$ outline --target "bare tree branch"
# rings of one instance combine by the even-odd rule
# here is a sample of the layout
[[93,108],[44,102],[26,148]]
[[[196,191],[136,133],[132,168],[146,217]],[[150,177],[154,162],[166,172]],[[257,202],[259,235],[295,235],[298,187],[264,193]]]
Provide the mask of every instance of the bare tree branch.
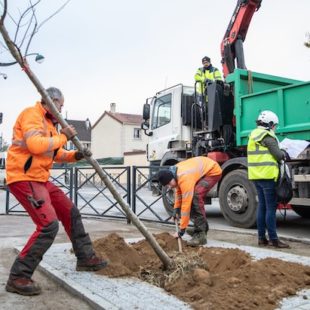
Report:
[[[11,14],[7,11],[7,14],[15,25],[17,25],[16,21],[14,19]],[[0,2],[0,4],[3,8],[4,7],[3,3]]]
[[26,34],[27,34],[33,19],[34,19],[34,23],[33,30],[31,34],[25,50],[25,53],[23,54],[27,55],[28,53],[29,48],[33,38],[36,32],[37,26],[38,25],[34,7],[32,7],[32,11],[33,13],[30,21],[29,26],[22,41],[21,45],[23,44],[25,37],[26,39]]
[[50,16],[42,22],[40,24],[37,29],[37,31],[49,20],[57,14],[62,10],[64,9],[64,7],[72,0],[67,0],[66,3],[65,3],[57,10]]
[[3,12],[1,17],[0,20],[0,25],[3,25],[4,24],[4,20],[6,16],[7,12],[7,0],[4,0],[3,8]]
[[[2,25],[4,26],[4,20],[7,14],[12,19],[16,26],[14,38],[11,42],[15,47],[19,55],[20,59],[19,63],[25,65],[24,60],[28,53],[33,39],[35,35],[42,26],[48,21],[60,12],[72,0],[68,0],[62,5],[52,14],[42,22],[39,24],[37,19],[36,12],[36,8],[42,0],[37,0],[33,3],[34,0],[29,0],[29,7],[25,11],[21,13],[21,12],[17,23],[10,15],[7,8],[7,0],[0,3],[3,8],[3,13],[0,20]],[[6,66],[14,64],[15,62],[10,61],[5,63],[0,63],[0,66]],[[11,50],[0,41],[0,43],[6,51]],[[21,34],[21,29],[25,27],[26,27]]]
[[41,0],[39,0],[34,4],[32,4],[30,0],[30,2],[31,6],[24,11],[21,15],[18,22],[15,34],[13,41],[16,42],[18,35],[18,33],[21,27],[21,23],[23,20],[27,15],[30,11],[32,11],[32,15],[30,21],[27,23],[28,25],[27,29],[23,37],[22,43],[26,37],[28,30],[30,27],[32,23],[32,20],[34,13],[35,15],[34,8],[37,4],[41,2]]

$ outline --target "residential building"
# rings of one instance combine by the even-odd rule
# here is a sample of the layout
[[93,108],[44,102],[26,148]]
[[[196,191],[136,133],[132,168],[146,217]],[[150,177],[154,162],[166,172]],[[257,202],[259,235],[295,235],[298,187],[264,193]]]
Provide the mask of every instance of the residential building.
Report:
[[[91,148],[91,124],[88,118],[85,120],[72,120],[66,119],[67,123],[75,128],[77,132],[77,136],[84,147]],[[76,148],[72,142],[73,141],[68,141],[65,149],[72,150],[76,149]]]
[[142,115],[121,113],[117,113],[115,110],[115,104],[112,102],[110,111],[105,111],[94,124],[92,127],[92,150],[94,158],[123,157],[125,153],[136,152],[140,153],[146,151],[147,137],[143,133],[141,129]]

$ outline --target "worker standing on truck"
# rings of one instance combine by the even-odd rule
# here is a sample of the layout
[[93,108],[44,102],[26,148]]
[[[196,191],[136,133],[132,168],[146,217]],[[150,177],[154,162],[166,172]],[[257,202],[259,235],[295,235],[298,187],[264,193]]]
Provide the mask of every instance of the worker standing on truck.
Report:
[[[12,144],[8,151],[6,170],[7,174],[7,183],[10,191],[26,210],[36,226],[36,230],[29,239],[27,243],[17,257],[11,269],[6,287],[6,291],[26,295],[38,295],[41,291],[40,287],[31,278],[36,268],[39,264],[44,254],[52,244],[59,228],[59,219],[62,223],[66,232],[72,243],[74,252],[77,258],[76,271],[93,271],[101,269],[107,265],[106,261],[96,257],[89,235],[85,232],[79,211],[62,190],[52,183],[48,181],[53,161],[62,162],[74,162],[87,156],[91,156],[90,150],[86,149],[82,152],[78,151],[66,151],[63,147],[67,141],[77,134],[76,130],[71,126],[61,129],[59,134],[55,126],[57,121],[43,99],[34,106],[26,108],[18,117],[14,126]],[[52,87],[46,90],[60,113],[64,102],[64,97],[59,89]]]
[[209,101],[207,100],[206,83],[209,81],[222,80],[221,72],[215,67],[212,66],[210,57],[206,56],[205,55],[202,59],[202,63],[203,67],[198,68],[196,73],[194,77],[196,82],[196,90],[198,98],[200,103],[202,103],[202,99],[205,98],[205,102]]
[[[258,239],[258,246],[265,246],[270,245],[279,248],[287,248],[290,246],[280,241],[277,235],[276,228],[276,211],[277,207],[276,192],[276,184],[279,174],[279,162],[286,158],[286,153],[279,148],[279,144],[275,133],[276,127],[279,122],[277,115],[274,112],[266,110],[261,112],[256,120],[257,128],[252,131],[249,137],[247,148],[248,174],[249,179],[253,181],[257,191],[259,203],[258,204],[257,217]],[[266,237],[266,228],[268,232],[269,240]]]
[[[168,169],[160,170],[158,173],[158,179],[161,185],[171,188],[175,188],[175,198],[173,219],[180,218],[180,225],[179,234],[175,233],[175,237],[182,237],[186,231],[192,238],[188,243],[192,246],[197,246],[205,244],[207,241],[206,236],[208,229],[208,224],[205,211],[204,203],[204,199],[212,187],[218,182],[221,177],[222,171],[218,163],[207,157],[200,156],[185,160]],[[193,229],[187,228],[191,219],[195,225]]]

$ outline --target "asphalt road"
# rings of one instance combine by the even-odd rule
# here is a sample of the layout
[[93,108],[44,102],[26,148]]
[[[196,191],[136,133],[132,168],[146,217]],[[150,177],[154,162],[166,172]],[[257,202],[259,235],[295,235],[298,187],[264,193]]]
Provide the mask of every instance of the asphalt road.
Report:
[[[115,201],[110,192],[98,193],[95,189],[87,188],[82,190],[78,196],[77,204],[82,214],[87,215],[99,216],[103,215],[108,216],[123,216],[123,212],[119,206],[115,204]],[[302,239],[308,240],[310,244],[310,219],[306,219],[301,217],[291,210],[286,210],[286,217],[283,210],[277,212],[278,228],[278,232],[280,236]],[[163,206],[162,201],[160,198],[152,196],[150,191],[144,190],[138,193],[138,197],[136,200],[136,213],[139,218],[154,221],[163,221],[168,219],[168,215]],[[212,205],[206,205],[206,210],[210,228],[216,229],[238,231],[242,232],[255,233],[257,229],[247,229],[235,228],[229,225],[222,215],[220,209],[219,204],[217,199],[214,199]],[[5,212],[5,192],[0,190],[0,214]],[[10,199],[10,207],[16,204],[12,196]],[[18,206],[13,209],[16,211],[21,211],[22,207]],[[126,193],[119,190],[122,196],[126,195]]]

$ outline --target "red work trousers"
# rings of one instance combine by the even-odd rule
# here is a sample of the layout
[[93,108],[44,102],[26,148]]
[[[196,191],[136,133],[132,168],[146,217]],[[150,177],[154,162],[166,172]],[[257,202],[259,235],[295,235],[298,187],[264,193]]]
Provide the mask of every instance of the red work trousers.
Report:
[[205,203],[204,201],[207,194],[211,189],[220,179],[221,175],[215,176],[205,176],[198,181],[195,186],[194,191],[194,195],[191,208],[190,217],[193,223],[194,223],[194,227],[197,232],[206,231],[208,230],[208,224],[206,216],[205,207]]
[[58,219],[62,223],[66,232],[72,243],[75,254],[78,259],[85,259],[92,256],[94,252],[89,236],[85,232],[79,211],[61,189],[50,182],[38,182],[23,181],[10,184],[9,191],[12,193],[25,209],[36,226],[36,229],[29,239],[27,243],[16,259],[12,267],[10,276],[13,278],[31,278],[35,269],[42,259],[44,254],[52,244],[55,238],[59,228]]

